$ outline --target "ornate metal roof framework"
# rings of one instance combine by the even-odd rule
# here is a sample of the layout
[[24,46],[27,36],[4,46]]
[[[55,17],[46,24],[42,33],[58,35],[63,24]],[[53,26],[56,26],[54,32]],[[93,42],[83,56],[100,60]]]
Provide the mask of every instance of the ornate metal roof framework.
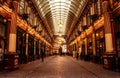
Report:
[[[62,35],[66,35],[69,36],[72,32],[72,30],[76,22],[77,21],[82,10],[88,0],[32,0],[36,5],[38,8],[40,14],[41,12],[42,19],[46,19],[45,20],[47,24],[47,28],[48,26],[51,31],[49,32],[55,35],[58,35],[58,32],[61,31]],[[61,23],[64,26],[60,28],[58,25]]]

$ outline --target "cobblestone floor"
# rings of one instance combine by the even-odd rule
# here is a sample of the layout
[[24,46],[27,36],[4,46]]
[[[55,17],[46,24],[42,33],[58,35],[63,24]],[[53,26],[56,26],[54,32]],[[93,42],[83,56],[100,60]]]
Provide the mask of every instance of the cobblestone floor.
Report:
[[101,65],[95,64],[91,62],[86,62],[81,60],[77,60],[71,57],[67,56],[50,56],[52,57],[47,57],[43,63],[42,64],[41,60],[37,60],[29,63],[28,64],[24,64],[20,65],[20,68],[16,70],[12,71],[8,71],[4,70],[5,71],[0,72],[0,78],[120,78],[120,72],[116,72],[103,69],[103,67]]

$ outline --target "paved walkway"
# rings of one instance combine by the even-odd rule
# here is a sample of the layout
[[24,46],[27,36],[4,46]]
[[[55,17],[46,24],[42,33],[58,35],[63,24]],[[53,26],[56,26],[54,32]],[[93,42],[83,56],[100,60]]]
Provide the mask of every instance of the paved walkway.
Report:
[[67,56],[50,56],[52,57],[47,57],[43,63],[42,64],[41,60],[37,60],[29,63],[28,64],[24,64],[20,65],[20,68],[16,70],[12,71],[6,71],[0,72],[0,78],[120,78],[120,72],[115,72],[103,69],[103,67],[97,64],[95,64],[90,62],[86,62],[81,60],[77,60],[71,57]]

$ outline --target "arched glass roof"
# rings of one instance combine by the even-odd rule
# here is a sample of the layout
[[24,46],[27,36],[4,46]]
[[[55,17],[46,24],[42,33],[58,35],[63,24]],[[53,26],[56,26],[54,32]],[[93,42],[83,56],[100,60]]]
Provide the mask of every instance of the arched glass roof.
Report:
[[[65,34],[69,29],[71,25],[75,18],[76,19],[79,15],[80,13],[83,8],[84,4],[88,1],[86,0],[34,0],[43,18],[45,18],[45,21],[46,19],[48,23],[50,28],[53,28],[54,31],[54,35],[58,35],[59,32],[63,33],[62,34],[62,35],[66,35]],[[62,24],[63,26],[64,27],[59,27],[59,24]]]

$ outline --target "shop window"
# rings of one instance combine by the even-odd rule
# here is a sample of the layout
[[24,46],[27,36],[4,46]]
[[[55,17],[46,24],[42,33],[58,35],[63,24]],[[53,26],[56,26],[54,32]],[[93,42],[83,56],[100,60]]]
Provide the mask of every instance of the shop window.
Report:
[[117,51],[118,57],[120,57],[120,38],[116,40]]
[[26,51],[26,35],[25,31],[18,27],[17,28],[17,40],[16,45],[17,43],[16,48],[17,53],[19,56],[19,62],[20,64],[25,63],[26,53],[25,55]]
[[40,42],[36,41],[36,54],[37,60],[39,57],[39,43]]
[[101,28],[95,32],[95,36],[96,48],[96,57],[98,58],[97,61],[98,63],[102,63],[102,58],[103,54],[105,51],[105,41],[104,32],[103,28]]
[[120,21],[119,23],[120,19],[120,16],[114,19],[115,21],[114,25],[115,24],[114,28],[115,26],[114,30],[115,28],[114,32],[115,30],[115,38],[116,48],[116,52],[118,53],[116,53],[119,58],[120,58]]
[[3,60],[4,48],[4,42],[1,38],[0,40],[0,64]]
[[89,19],[90,13],[88,9],[87,20],[87,25],[90,26],[91,22],[90,17]]
[[90,13],[92,16],[95,12],[94,11],[94,4],[93,2],[90,8]]
[[28,40],[28,53],[29,59],[27,60],[32,61],[34,60],[34,37],[31,35],[29,35]]
[[85,55],[85,42],[82,43],[82,44],[80,57],[82,59],[84,59]]
[[19,10],[18,10],[20,14],[23,14],[24,13],[25,3],[25,2],[26,1],[22,0],[20,1]]
[[98,0],[97,3],[98,15],[101,15],[102,13],[102,0]]
[[94,3],[92,3],[90,10],[90,18],[93,22],[97,20],[99,18],[99,14],[100,16],[102,12],[102,4],[101,0],[95,0]]
[[93,56],[93,48],[92,43],[93,45],[92,39],[92,35],[90,35],[87,39],[87,54],[90,58],[88,59],[91,60]]
[[6,38],[6,34],[7,24],[7,20],[3,17],[0,15],[0,69],[3,68],[2,65],[3,67],[4,55],[6,52],[6,42],[7,42]]

